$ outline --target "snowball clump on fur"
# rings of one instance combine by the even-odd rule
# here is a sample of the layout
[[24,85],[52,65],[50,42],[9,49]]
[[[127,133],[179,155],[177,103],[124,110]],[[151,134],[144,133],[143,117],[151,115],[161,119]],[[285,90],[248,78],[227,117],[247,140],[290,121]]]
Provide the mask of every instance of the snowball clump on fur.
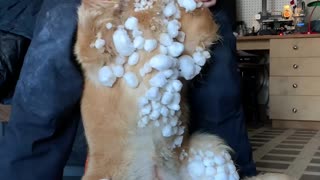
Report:
[[190,151],[187,168],[189,174],[192,178],[193,180],[204,179],[227,180],[225,179],[234,180],[239,180],[239,176],[234,165],[229,153],[225,151],[215,152],[209,151],[209,150],[204,153],[203,149],[204,148],[196,150],[192,149]]
[[135,49],[133,45],[133,43],[128,34],[126,30],[120,27],[114,32],[113,37],[113,42],[115,46],[116,50],[119,54],[121,56],[129,56],[133,53]]
[[99,80],[102,85],[103,83],[103,85],[108,87],[112,87],[116,80],[116,76],[114,74],[112,70],[109,66],[104,66],[101,68],[100,69],[98,73]]

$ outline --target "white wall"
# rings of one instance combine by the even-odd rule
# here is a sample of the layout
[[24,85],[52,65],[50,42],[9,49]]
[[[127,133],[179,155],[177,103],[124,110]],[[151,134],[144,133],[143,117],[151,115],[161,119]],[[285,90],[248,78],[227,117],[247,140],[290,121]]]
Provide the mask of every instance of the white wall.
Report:
[[[237,20],[244,20],[248,27],[251,27],[257,23],[254,19],[254,15],[261,11],[262,7],[262,0],[237,0],[237,11],[239,19]],[[290,3],[290,0],[267,0],[268,2],[268,8],[267,6],[268,11],[281,11],[284,5]],[[318,8],[315,10],[314,19],[320,19],[320,7],[316,7]],[[305,0],[306,4],[314,0]],[[312,9],[309,9],[306,11],[311,12]]]

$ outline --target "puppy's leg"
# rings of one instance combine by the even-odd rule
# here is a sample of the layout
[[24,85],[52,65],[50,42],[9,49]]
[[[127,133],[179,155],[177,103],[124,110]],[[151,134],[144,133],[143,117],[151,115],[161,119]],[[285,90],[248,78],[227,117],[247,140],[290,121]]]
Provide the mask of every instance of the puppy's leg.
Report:
[[182,160],[182,165],[180,170],[180,174],[183,180],[207,180],[209,179],[222,180],[228,179],[231,180],[239,180],[239,176],[237,172],[234,164],[229,153],[230,149],[228,146],[226,146],[222,140],[216,136],[204,134],[198,134],[191,137],[190,141],[187,148],[185,148],[185,152],[181,152],[180,160]]

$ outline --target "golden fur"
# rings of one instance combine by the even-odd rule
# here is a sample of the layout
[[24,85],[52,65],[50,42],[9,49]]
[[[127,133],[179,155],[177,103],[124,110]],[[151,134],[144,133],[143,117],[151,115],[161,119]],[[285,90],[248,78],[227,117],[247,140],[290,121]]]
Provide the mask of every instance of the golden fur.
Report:
[[[137,128],[139,110],[137,106],[138,97],[143,96],[149,87],[147,82],[152,77],[152,73],[143,78],[139,76],[140,84],[138,88],[134,89],[127,87],[122,79],[118,79],[112,88],[104,87],[98,83],[98,70],[104,65],[108,65],[114,62],[117,53],[111,41],[114,30],[107,30],[104,25],[109,21],[115,26],[123,24],[129,16],[136,16],[139,21],[139,29],[143,31],[145,38],[158,38],[164,27],[159,20],[157,13],[164,7],[162,1],[157,1],[153,8],[147,11],[139,12],[133,12],[133,0],[84,0],[78,11],[79,19],[75,54],[82,67],[85,79],[81,108],[89,151],[88,157],[89,161],[83,180],[96,180],[107,178],[114,180],[151,180],[155,179],[164,180],[189,180],[185,167],[187,162],[180,162],[178,158],[181,150],[173,152],[167,148],[167,140],[163,138],[159,129],[149,126],[145,128]],[[219,38],[217,33],[218,27],[208,9],[202,8],[188,14],[181,10],[181,17],[182,31],[186,32],[185,53],[191,54],[197,46],[208,47]],[[227,149],[222,140],[212,135],[194,135],[189,142],[186,136],[183,145],[187,152],[190,147],[200,147],[204,144],[213,144],[213,152],[220,148]],[[149,54],[141,50],[139,65],[124,68],[139,75],[139,68],[154,55],[159,53],[158,49]],[[107,45],[100,51],[90,46],[98,36],[108,41]],[[188,119],[188,106],[182,94],[181,108],[182,112],[181,120],[186,124]]]

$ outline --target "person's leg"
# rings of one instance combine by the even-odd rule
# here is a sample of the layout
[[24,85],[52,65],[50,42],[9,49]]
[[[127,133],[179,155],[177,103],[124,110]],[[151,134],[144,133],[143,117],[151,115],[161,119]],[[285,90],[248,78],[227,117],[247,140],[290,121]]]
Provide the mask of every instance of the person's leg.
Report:
[[0,179],[7,180],[36,180],[40,179],[47,180],[57,180],[62,179],[63,169],[70,153],[80,115],[79,101],[81,96],[82,86],[82,78],[79,69],[74,61],[73,51],[74,37],[76,29],[77,19],[76,11],[80,0],[45,0],[40,11],[35,28],[33,38],[27,53],[19,80],[14,94],[11,115],[5,136],[0,139]]
[[212,47],[212,56],[207,66],[203,69],[202,74],[195,78],[195,79],[191,84],[190,92],[191,116],[191,132],[201,131],[217,135],[225,140],[226,142],[235,152],[234,156],[235,162],[240,167],[240,176],[248,176],[255,175],[256,173],[255,165],[252,159],[252,153],[246,130],[244,116],[241,104],[240,85],[240,75],[237,70],[236,40],[232,33],[232,29],[223,11],[216,13],[215,17],[218,23],[221,27],[219,32],[222,37],[221,41]]

